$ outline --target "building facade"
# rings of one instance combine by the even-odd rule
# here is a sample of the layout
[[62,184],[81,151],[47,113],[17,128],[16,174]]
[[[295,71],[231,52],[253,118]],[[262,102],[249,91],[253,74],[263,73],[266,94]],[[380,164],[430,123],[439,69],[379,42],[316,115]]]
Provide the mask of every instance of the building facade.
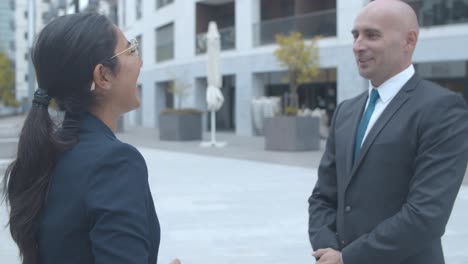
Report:
[[[16,49],[15,61],[16,75],[16,94],[17,100],[24,102],[29,95],[28,91],[29,83],[29,71],[28,66],[29,60],[28,35],[30,33],[28,29],[28,20],[34,18],[35,31],[33,33],[35,37],[45,25],[57,16],[79,12],[84,12],[88,11],[99,12],[109,16],[115,22],[117,22],[117,9],[116,0],[35,0],[34,11],[34,15],[29,14],[29,7],[28,9],[29,0],[9,0],[7,1],[1,1],[2,6],[4,2],[10,3],[14,12],[14,17],[13,24],[15,29],[14,42],[14,46]],[[1,6],[0,10],[4,10]]]
[[[318,43],[321,69],[320,76],[309,84],[303,85],[299,90],[300,104],[311,109],[316,107],[325,108],[331,114],[339,102],[357,95],[368,88],[368,82],[362,79],[357,72],[352,51],[352,39],[351,30],[355,17],[368,0],[340,0],[330,1],[306,0],[119,0],[119,25],[124,31],[128,38],[137,38],[141,44],[143,63],[138,86],[141,92],[142,107],[126,116],[126,125],[141,125],[147,127],[158,127],[159,113],[165,108],[177,105],[205,110],[206,72],[206,50],[204,39],[209,21],[216,21],[221,34],[223,89],[225,103],[216,116],[221,129],[231,130],[240,135],[251,135],[255,133],[252,120],[251,105],[252,99],[262,96],[280,95],[288,88],[282,81],[285,71],[272,54],[277,47],[274,41],[274,35],[298,30],[307,38],[318,35],[322,36]],[[422,77],[439,83],[468,97],[468,48],[468,0],[408,0],[418,15],[421,27],[419,42],[413,58],[416,70]],[[172,81],[184,82],[192,88],[188,96],[174,96],[166,91]]]
[[8,1],[1,1],[0,4],[0,51],[4,52],[8,56],[13,63],[15,59],[15,27],[14,14],[15,4],[14,0],[10,0]]
[[28,0],[15,0],[15,7],[14,17],[15,25],[15,44],[16,48],[15,63],[16,85],[16,97],[18,101],[23,101],[28,97],[29,77],[30,79],[28,65],[30,59],[29,55],[28,34],[32,34],[28,28],[28,19],[34,19],[35,28],[34,36],[41,30],[48,21],[49,17],[49,12],[51,4],[50,0],[45,0],[35,1],[34,14],[30,14],[28,6]]

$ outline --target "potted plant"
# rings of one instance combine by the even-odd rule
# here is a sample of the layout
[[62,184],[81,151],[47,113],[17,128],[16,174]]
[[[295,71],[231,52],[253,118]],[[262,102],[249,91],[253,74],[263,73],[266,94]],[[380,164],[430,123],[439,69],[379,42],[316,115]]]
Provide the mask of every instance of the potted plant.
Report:
[[169,108],[162,111],[159,118],[159,134],[160,140],[182,141],[193,140],[202,140],[202,113],[200,110],[191,108],[182,108],[182,102],[184,98],[191,94],[191,85],[180,78],[174,78],[174,80],[170,82],[167,89],[169,93],[173,94],[176,100],[177,108]]
[[283,96],[283,109],[282,114],[278,116],[265,118],[264,130],[265,140],[265,149],[270,150],[295,151],[318,150],[320,147],[319,118],[310,116],[298,116],[299,104],[299,100],[297,92],[299,85],[312,81],[319,74],[319,62],[318,49],[316,44],[318,37],[311,40],[309,44],[306,43],[299,32],[293,32],[289,36],[277,35],[276,40],[278,47],[274,53],[281,65],[287,69],[287,76],[285,80],[289,85],[289,92]]

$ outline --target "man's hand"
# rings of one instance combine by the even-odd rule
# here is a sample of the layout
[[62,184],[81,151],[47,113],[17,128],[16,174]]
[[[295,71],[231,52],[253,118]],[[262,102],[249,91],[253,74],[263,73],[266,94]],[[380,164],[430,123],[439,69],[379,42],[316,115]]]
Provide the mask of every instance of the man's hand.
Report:
[[326,248],[328,249],[320,249],[312,253],[312,254],[317,260],[316,264],[343,264],[342,259],[341,252],[335,250],[330,248]]

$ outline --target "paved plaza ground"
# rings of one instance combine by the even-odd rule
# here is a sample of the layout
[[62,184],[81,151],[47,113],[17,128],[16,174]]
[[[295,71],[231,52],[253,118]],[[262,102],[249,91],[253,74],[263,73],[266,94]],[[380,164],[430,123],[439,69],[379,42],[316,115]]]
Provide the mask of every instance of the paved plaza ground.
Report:
[[[283,153],[262,151],[262,137],[237,137],[227,133],[220,133],[220,139],[230,141],[225,149],[203,149],[198,146],[199,142],[179,143],[157,141],[157,133],[147,129],[134,129],[118,135],[122,140],[136,144],[145,158],[149,171],[149,180],[161,225],[162,233],[159,259],[158,263],[167,264],[173,257],[179,257],[184,264],[299,264],[314,263],[307,235],[307,199],[316,181],[317,165],[322,152]],[[459,194],[443,240],[447,264],[468,264],[467,244],[468,240],[468,186],[464,184]],[[7,218],[4,204],[0,208],[0,264],[19,264],[16,247],[11,240],[8,230],[3,228]]]

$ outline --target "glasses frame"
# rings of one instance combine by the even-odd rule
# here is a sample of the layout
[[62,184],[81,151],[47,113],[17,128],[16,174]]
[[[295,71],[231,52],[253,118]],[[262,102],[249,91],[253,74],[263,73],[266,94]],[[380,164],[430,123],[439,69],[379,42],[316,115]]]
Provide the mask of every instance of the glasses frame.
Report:
[[132,39],[128,42],[130,42],[130,46],[127,48],[109,58],[108,60],[110,60],[117,57],[118,56],[127,52],[130,50],[134,49],[136,50],[131,53],[133,54],[137,54],[135,55],[139,56],[139,49],[138,51],[139,44],[137,40],[138,39]]

